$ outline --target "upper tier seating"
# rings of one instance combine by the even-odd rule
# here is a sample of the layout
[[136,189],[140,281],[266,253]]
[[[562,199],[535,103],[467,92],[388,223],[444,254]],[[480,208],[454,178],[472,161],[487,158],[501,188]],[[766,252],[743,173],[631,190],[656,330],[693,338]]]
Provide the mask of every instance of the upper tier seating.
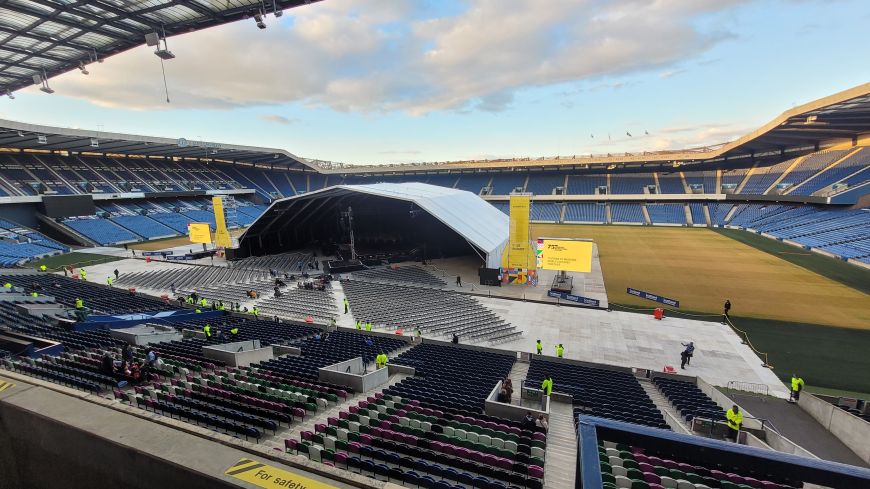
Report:
[[138,215],[130,216],[118,216],[111,218],[111,221],[147,239],[151,239],[163,237],[177,236],[180,233],[172,229],[149,217]]
[[711,399],[708,395],[702,392],[694,383],[663,377],[654,377],[653,382],[666,397],[683,418],[690,422],[695,416],[716,421],[726,421],[725,410]]

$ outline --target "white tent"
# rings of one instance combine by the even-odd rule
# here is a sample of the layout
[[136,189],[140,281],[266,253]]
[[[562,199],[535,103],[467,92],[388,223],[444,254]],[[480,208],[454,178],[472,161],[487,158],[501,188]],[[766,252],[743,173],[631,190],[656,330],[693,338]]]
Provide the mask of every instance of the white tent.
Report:
[[311,201],[322,199],[329,199],[351,193],[365,194],[378,197],[411,202],[454,231],[480,252],[488,268],[498,268],[501,263],[501,256],[508,241],[509,231],[509,217],[479,197],[471,192],[415,182],[410,183],[382,183],[359,185],[339,185],[308,193],[275,201],[265,213],[253,223],[240,239],[240,243],[259,235],[267,234],[272,226],[280,225],[283,216],[295,208],[293,204],[301,200]]

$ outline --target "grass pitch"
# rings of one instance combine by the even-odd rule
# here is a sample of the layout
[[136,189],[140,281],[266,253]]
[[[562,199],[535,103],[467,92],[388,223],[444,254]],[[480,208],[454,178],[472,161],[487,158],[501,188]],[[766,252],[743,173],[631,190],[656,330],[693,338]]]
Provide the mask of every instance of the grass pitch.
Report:
[[[731,314],[737,316],[864,329],[870,329],[870,298],[867,294],[773,255],[705,228],[645,227],[606,225],[532,225],[532,236],[592,238],[598,245],[600,260],[609,300],[615,303],[653,308],[657,303],[626,294],[626,288],[631,287],[678,300],[682,310],[721,314],[725,299],[730,299],[732,306]],[[866,283],[870,283],[870,272],[855,268],[858,274],[866,274]]]

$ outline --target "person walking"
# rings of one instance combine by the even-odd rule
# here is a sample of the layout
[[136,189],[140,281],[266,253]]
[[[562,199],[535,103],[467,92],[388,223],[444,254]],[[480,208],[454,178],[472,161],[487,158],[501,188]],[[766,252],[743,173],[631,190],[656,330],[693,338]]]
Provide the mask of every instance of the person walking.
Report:
[[87,281],[87,272],[84,268],[80,268],[79,271],[80,279],[83,281]]
[[797,403],[800,397],[800,393],[803,389],[804,385],[804,380],[795,374],[793,374],[791,380],[791,388],[790,397],[788,402],[793,403]]
[[114,280],[112,276],[108,276],[106,282],[107,280],[107,285],[110,287],[114,286],[113,285]]
[[363,330],[362,329],[362,322],[359,320],[358,319],[355,323],[356,329],[359,331]]
[[723,324],[726,324],[728,319],[730,316],[729,315],[731,307],[731,303],[729,299],[726,299],[726,300],[723,307],[723,321],[722,319]]
[[205,335],[207,340],[211,339],[212,334],[211,331],[211,327],[208,323],[203,327],[203,331]]
[[542,353],[543,347],[542,343],[540,339],[539,339],[537,340],[536,341],[536,351],[538,355],[541,355]]
[[695,348],[693,342],[689,341],[688,343],[681,343],[681,345],[685,347],[684,352],[681,354],[682,360],[681,368],[685,368],[684,365],[690,365],[691,359],[693,357],[693,353]]
[[119,277],[119,271],[118,269],[114,269],[114,273],[113,271],[116,281]]
[[681,369],[684,369],[688,359],[688,355],[685,349],[683,350],[682,350],[680,354],[681,358]]
[[253,306],[251,311],[255,318],[256,319],[258,319],[259,314],[259,310],[257,306]]
[[456,278],[456,286],[461,288],[462,286],[461,276],[457,275]]
[[365,328],[367,332],[371,332],[372,330],[373,324],[371,321],[367,321],[369,322],[366,322]]
[[743,419],[743,413],[739,411],[739,407],[735,404],[732,408],[728,409],[726,413],[727,424],[729,429],[728,431],[727,438],[737,443],[738,434],[741,428]]
[[564,348],[562,344],[561,343],[556,346],[556,354],[558,358],[563,358],[564,352]]
[[348,314],[349,310],[349,302],[347,298],[345,297],[343,300],[344,310],[344,314]]

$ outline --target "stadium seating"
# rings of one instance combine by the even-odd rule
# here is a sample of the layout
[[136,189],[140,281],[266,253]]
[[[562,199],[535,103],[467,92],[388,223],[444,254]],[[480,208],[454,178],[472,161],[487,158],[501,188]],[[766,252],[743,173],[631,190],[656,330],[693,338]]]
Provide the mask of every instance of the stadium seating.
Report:
[[87,218],[65,219],[63,223],[84,236],[101,245],[108,245],[140,241],[140,237],[125,229],[106,219],[94,217]]
[[426,270],[415,266],[406,266],[397,268],[374,268],[362,271],[352,272],[352,277],[359,280],[389,284],[412,284],[439,288],[447,285],[445,281],[437,277]]
[[532,359],[526,379],[526,387],[539,389],[545,376],[550,376],[553,380],[553,391],[571,395],[573,399],[575,417],[582,414],[596,416],[665,429],[670,429],[661,413],[631,373],[549,361],[536,356]]
[[525,191],[534,195],[552,195],[557,187],[564,187],[565,178],[564,174],[558,174],[536,175],[532,174],[529,178]]
[[353,278],[341,281],[354,317],[365,322],[373,322],[376,326],[391,329],[401,329],[412,331],[418,327],[425,333],[447,336],[458,335],[465,341],[504,341],[522,334],[515,328],[484,307],[474,299],[466,295],[434,289],[365,282]]
[[670,224],[685,225],[686,221],[684,204],[668,204],[646,203],[646,208],[652,224]]
[[110,220],[126,229],[131,231],[144,238],[149,239],[177,236],[179,232],[164,225],[150,217],[138,215],[130,216],[116,216],[110,219]]
[[706,225],[707,221],[704,209],[704,203],[697,203],[693,202],[688,204],[691,213],[692,221],[694,225]]
[[561,220],[561,213],[563,204],[559,203],[541,202],[535,202],[531,204],[530,217],[531,221],[560,222]]
[[836,150],[834,151],[825,151],[809,155],[802,160],[784,176],[778,185],[785,189],[789,189],[802,183],[812,176],[818,173],[835,161],[840,159],[850,152],[846,150]]
[[686,193],[682,180],[679,173],[661,173],[658,178],[658,193],[665,194],[682,194]]
[[814,177],[808,176],[804,183],[792,190],[789,194],[794,195],[811,195],[830,186],[839,182],[843,182],[848,186],[860,183],[867,179],[870,179],[870,175],[864,171],[870,164],[870,148],[861,148],[834,167],[823,172],[817,173]]
[[753,473],[753,477],[734,473],[734,467],[724,466],[704,465],[683,462],[680,457],[691,457],[687,452],[676,456],[635,447],[622,443],[616,443],[605,439],[599,441],[598,452],[604,489],[629,488],[646,488],[650,489],[667,488],[687,489],[700,487],[730,489],[754,488],[763,489],[786,489],[800,486],[791,484],[786,480],[769,480],[774,478]]
[[693,383],[664,377],[654,377],[653,383],[665,396],[681,416],[689,422],[694,418],[699,417],[715,421],[725,421],[725,410],[704,393]]
[[610,185],[611,194],[645,194],[650,192],[646,191],[648,187],[655,187],[655,182],[651,173],[640,173],[636,174],[624,173],[611,174]]
[[457,189],[469,191],[475,194],[479,194],[482,188],[486,186],[490,180],[491,177],[488,175],[462,174],[456,184]]
[[519,174],[512,174],[498,175],[492,178],[490,195],[509,195],[517,188],[523,189],[526,181],[526,174],[523,173]]
[[641,224],[645,223],[645,219],[643,213],[642,205],[638,203],[611,203],[611,223],[636,223]]
[[602,203],[567,203],[564,222],[606,223],[606,206]]
[[567,194],[572,195],[594,195],[598,194],[597,190],[601,187],[607,188],[607,177],[604,175],[569,175],[568,178]]
[[689,188],[689,193],[697,194],[699,193],[712,194],[719,193],[719,189],[716,183],[716,171],[686,171],[684,174],[685,181]]
[[743,194],[763,194],[767,193],[769,187],[771,187],[782,174],[786,170],[794,163],[794,160],[788,160],[780,163],[765,167],[756,167],[751,170],[747,180],[740,193]]

